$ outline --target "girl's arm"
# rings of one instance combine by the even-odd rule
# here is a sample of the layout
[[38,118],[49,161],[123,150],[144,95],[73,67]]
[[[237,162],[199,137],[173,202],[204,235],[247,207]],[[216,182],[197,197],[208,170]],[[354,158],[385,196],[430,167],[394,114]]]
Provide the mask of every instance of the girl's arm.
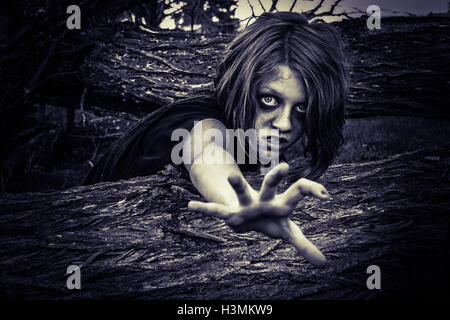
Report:
[[[238,198],[234,190],[228,181],[228,176],[238,176],[245,180],[238,166],[235,162],[234,158],[226,149],[225,141],[226,133],[226,128],[223,123],[215,119],[206,119],[196,123],[194,127],[191,131],[191,135],[186,141],[183,150],[183,154],[184,164],[188,171],[193,184],[207,201],[214,202],[233,207],[239,205]],[[211,129],[220,133],[223,139],[213,142],[202,134]],[[246,182],[245,186],[251,194],[256,196],[257,192]],[[185,152],[189,153],[185,157]]]
[[278,184],[287,175],[288,167],[287,163],[282,163],[273,168],[265,175],[260,192],[255,191],[244,178],[233,158],[222,145],[223,141],[212,142],[198,130],[203,123],[203,132],[208,129],[217,129],[222,133],[222,137],[226,137],[226,128],[219,120],[207,119],[196,124],[192,130],[190,139],[185,142],[185,146],[190,148],[183,149],[185,165],[190,174],[192,182],[199,192],[206,198],[208,202],[191,201],[188,207],[192,210],[224,219],[228,225],[238,232],[258,231],[270,237],[284,239],[294,246],[300,254],[315,265],[320,266],[326,262],[326,258],[303,234],[299,227],[288,218],[304,195],[312,195],[320,199],[328,199],[329,195],[325,188],[320,184],[303,178],[294,183],[283,194],[276,194]]

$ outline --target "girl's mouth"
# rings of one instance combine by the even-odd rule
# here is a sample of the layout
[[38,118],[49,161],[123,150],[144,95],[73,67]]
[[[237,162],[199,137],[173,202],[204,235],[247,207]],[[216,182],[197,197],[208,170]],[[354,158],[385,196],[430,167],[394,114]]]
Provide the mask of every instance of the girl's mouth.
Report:
[[272,150],[272,151],[276,151],[282,149],[287,145],[288,141],[286,138],[277,136],[267,136],[260,140],[262,140],[262,145],[266,146]]
[[265,138],[269,144],[277,145],[275,144],[277,144],[281,146],[287,144],[288,141],[289,140],[283,137],[273,136],[268,136]]

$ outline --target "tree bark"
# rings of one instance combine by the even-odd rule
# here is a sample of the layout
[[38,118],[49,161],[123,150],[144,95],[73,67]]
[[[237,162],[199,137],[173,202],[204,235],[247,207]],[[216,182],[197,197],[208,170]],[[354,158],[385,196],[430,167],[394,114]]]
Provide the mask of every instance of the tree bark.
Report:
[[[397,155],[381,161],[332,166],[321,180],[332,194],[332,199],[325,201],[307,198],[301,201],[291,218],[299,223],[304,232],[327,256],[329,264],[320,270],[309,264],[287,244],[255,233],[234,233],[221,220],[192,213],[187,208],[188,199],[199,199],[189,181],[184,179],[173,166],[156,175],[111,183],[105,183],[49,193],[0,194],[0,283],[2,298],[55,299],[105,298],[166,299],[309,299],[313,298],[336,299],[369,299],[425,296],[429,298],[442,297],[449,292],[449,242],[450,146]],[[67,290],[65,273],[68,265],[81,266],[81,290]],[[375,264],[381,268],[381,290],[368,290],[366,268]],[[256,187],[261,183],[261,176],[248,175],[249,182]],[[300,168],[291,170],[289,181],[299,177]]]
[[[220,60],[226,45],[234,35],[221,35],[163,31],[157,32],[128,23],[112,24],[93,23],[88,32],[69,32],[60,40],[50,68],[45,72],[32,93],[38,98],[65,106],[77,104],[84,88],[90,88],[87,103],[134,113],[138,110],[147,112],[167,103],[197,94],[214,92],[213,81],[216,67]],[[449,46],[450,22],[449,17],[392,17],[383,19],[381,30],[368,30],[364,18],[348,20],[335,24],[347,42],[346,53],[351,71],[350,94],[347,109],[347,117],[363,117],[385,115],[398,115],[450,119],[450,106],[445,94],[450,73]],[[33,49],[32,57],[27,53],[27,62],[46,58],[49,45]],[[5,105],[14,101],[11,97],[2,100]],[[27,70],[37,70],[40,62],[34,67],[28,66]],[[5,74],[16,74],[5,66]],[[24,89],[20,83],[18,87],[4,92]],[[12,68],[13,62],[6,60]]]
[[[23,128],[23,121],[36,102],[61,106],[71,109],[77,108],[86,87],[89,93],[84,99],[86,104],[133,113],[147,113],[169,102],[199,94],[212,93],[215,68],[220,60],[226,44],[234,35],[205,35],[181,32],[154,31],[128,23],[113,23],[111,17],[117,13],[142,3],[142,0],[112,1],[86,1],[82,7],[83,18],[82,30],[66,30],[65,25],[67,1],[51,7],[50,3],[37,0],[32,3],[37,14],[25,17],[26,23],[13,37],[7,32],[1,36],[10,39],[0,45],[0,131],[0,163],[8,156],[14,146],[10,144]],[[347,117],[361,117],[385,115],[400,115],[450,119],[450,108],[446,94],[450,72],[449,50],[450,19],[446,17],[399,17],[383,19],[381,30],[368,31],[365,19],[353,19],[337,24],[347,42],[347,54],[352,71],[351,91],[347,108]],[[14,19],[2,19],[7,24]]]
[[[336,27],[340,29],[346,42],[346,54],[351,71],[350,94],[347,109],[347,117],[364,117],[386,115],[416,116],[443,119],[450,119],[450,105],[446,98],[447,82],[450,75],[450,47],[449,43],[450,19],[445,17],[399,17],[383,19],[382,30],[367,30],[365,19],[355,19],[337,23]],[[201,93],[212,93],[215,70],[227,43],[233,36],[175,34],[168,32],[157,33],[131,29],[123,26],[107,44],[97,46],[95,51],[85,61],[86,76],[84,80],[101,92],[132,101],[143,102],[151,109],[163,104]],[[124,109],[134,109],[133,104],[124,103]]]

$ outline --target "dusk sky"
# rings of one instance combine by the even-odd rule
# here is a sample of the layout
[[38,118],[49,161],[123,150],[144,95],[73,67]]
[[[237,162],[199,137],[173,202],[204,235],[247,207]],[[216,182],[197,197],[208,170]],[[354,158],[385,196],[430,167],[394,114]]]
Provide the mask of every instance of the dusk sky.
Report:
[[420,15],[421,14],[427,14],[431,11],[432,12],[446,12],[448,8],[448,1],[444,0],[381,0],[343,0],[342,4],[346,7],[357,7],[362,9],[367,7],[372,4],[378,5],[381,9],[386,9],[402,11],[408,11],[408,12]]
[[[340,5],[342,9],[348,12],[354,11],[351,7],[357,7],[357,8],[365,11],[369,5],[377,5],[382,9],[382,13],[389,15],[393,15],[392,11],[397,11],[397,14],[404,14],[404,12],[420,15],[428,14],[430,12],[446,12],[448,8],[448,0],[363,0],[343,0]],[[252,14],[248,3],[250,1],[257,14],[263,13],[261,6],[257,0],[239,0],[238,5],[237,16],[242,19]],[[301,8],[306,10],[315,6],[320,0],[311,1],[309,0],[298,0],[294,10],[297,11]],[[277,8],[280,10],[288,10],[294,1],[295,0],[280,0]],[[267,10],[272,2],[273,1],[269,0],[260,0]],[[328,1],[329,5],[332,1]]]
[[[448,8],[448,0],[360,0],[342,0],[340,9],[349,12],[355,11],[351,7],[357,7],[357,8],[365,11],[369,5],[378,5],[382,11],[382,15],[405,15],[405,12],[418,15],[425,15],[431,12],[447,12]],[[236,11],[236,16],[242,20],[251,15],[250,7],[248,3],[251,3],[257,15],[261,14],[263,11],[259,3],[261,2],[266,9],[270,8],[271,0],[238,0],[238,8]],[[294,11],[299,11],[300,7],[306,10],[315,6],[320,0],[298,0]],[[279,11],[288,10],[294,1],[295,0],[279,0],[279,3],[277,7]],[[176,27],[172,19],[166,19],[161,25],[162,28],[168,28],[170,29]]]

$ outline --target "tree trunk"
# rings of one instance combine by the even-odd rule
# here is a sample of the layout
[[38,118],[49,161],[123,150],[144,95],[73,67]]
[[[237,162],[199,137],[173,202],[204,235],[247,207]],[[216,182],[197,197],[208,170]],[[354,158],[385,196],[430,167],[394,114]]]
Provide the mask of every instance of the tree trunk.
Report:
[[[38,98],[50,100],[62,105],[77,104],[84,87],[89,87],[90,94],[86,102],[109,108],[118,108],[131,113],[142,108],[148,112],[164,104],[197,94],[213,92],[213,80],[216,67],[220,60],[227,42],[231,40],[234,35],[203,35],[181,32],[155,32],[127,23],[109,25],[96,24],[90,32],[79,35],[71,31],[58,44],[56,55],[51,61],[51,68],[43,74],[45,81],[32,91]],[[396,115],[415,116],[444,119],[450,119],[450,106],[446,98],[447,82],[450,75],[449,46],[450,22],[449,17],[392,17],[383,19],[382,30],[367,30],[365,19],[354,19],[335,24],[347,41],[347,55],[351,69],[350,93],[347,109],[347,117],[361,117],[385,115]],[[32,53],[43,60],[47,55],[48,45],[35,49]],[[4,74],[14,74],[12,70],[6,69]],[[23,84],[14,90],[23,89]],[[3,99],[4,104],[12,101]],[[34,59],[31,55],[26,61]],[[37,70],[31,67],[26,70]],[[8,87],[3,91],[8,93]]]
[[[10,150],[8,143],[18,134],[23,119],[30,111],[33,104],[40,101],[70,108],[77,108],[84,88],[90,89],[85,103],[133,113],[139,111],[149,112],[167,103],[197,94],[211,93],[214,89],[213,84],[214,74],[226,44],[234,35],[203,35],[180,32],[156,32],[128,23],[114,23],[112,17],[143,2],[143,0],[113,1],[86,1],[82,7],[83,18],[82,30],[69,30],[65,29],[66,7],[69,2],[64,1],[52,6],[50,1],[35,0],[27,10],[37,14],[23,18],[27,22],[15,35],[1,34],[9,40],[0,45],[0,90],[0,127],[2,131],[0,139],[0,161]],[[384,115],[403,115],[450,119],[449,101],[446,97],[449,75],[449,50],[450,19],[446,17],[399,17],[383,19],[382,30],[367,31],[365,19],[355,19],[336,24],[347,40],[347,54],[352,70],[351,92],[347,110],[347,117],[360,117]],[[4,24],[15,20],[6,18],[15,14],[5,14]]]
[[[442,17],[385,18],[381,30],[367,31],[365,19],[356,19],[335,24],[342,32],[347,43],[346,53],[351,69],[350,94],[347,109],[347,116],[351,118],[386,115],[416,116],[443,119],[450,119],[450,105],[446,98],[447,82],[450,75],[449,47],[450,19]],[[202,35],[203,39],[198,35],[176,34],[165,32],[159,34],[122,28],[107,45],[99,46],[86,61],[85,66],[87,83],[101,92],[137,102],[149,101],[146,106],[151,109],[166,103],[201,93],[212,93],[215,68],[219,62],[227,42],[231,40],[232,36]],[[134,104],[124,104],[124,109],[134,109]]]
[[[293,219],[299,223],[304,232],[327,256],[329,263],[324,269],[315,268],[296,254],[293,248],[279,240],[270,239],[255,233],[234,234],[221,220],[192,213],[187,208],[188,199],[199,199],[188,180],[181,177],[173,166],[156,175],[111,183],[104,183],[50,193],[0,194],[0,253],[2,297],[41,299],[66,298],[224,299],[296,299],[300,298],[355,299],[422,297],[433,298],[448,294],[449,266],[449,242],[450,146],[398,155],[382,161],[332,166],[322,180],[334,198],[326,201],[305,198],[294,212]],[[81,266],[81,290],[67,290],[65,272],[69,265]],[[381,268],[381,290],[367,290],[366,281],[369,275],[365,272],[371,264]],[[257,175],[248,175],[249,182],[257,188],[262,178]],[[290,181],[298,177],[300,169],[292,169]]]

